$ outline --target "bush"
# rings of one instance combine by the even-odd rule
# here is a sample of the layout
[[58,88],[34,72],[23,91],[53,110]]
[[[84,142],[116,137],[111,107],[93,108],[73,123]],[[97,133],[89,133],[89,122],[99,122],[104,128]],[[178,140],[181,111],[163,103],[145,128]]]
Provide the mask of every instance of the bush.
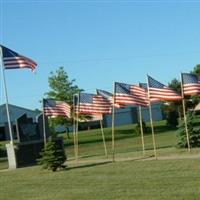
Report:
[[[136,135],[140,135],[141,133],[140,122],[138,122],[137,125],[134,130],[136,134]],[[143,121],[142,120],[143,132],[144,134],[147,133],[147,127],[145,122]]]
[[[198,116],[191,112],[187,116],[187,123],[189,136],[190,146],[193,147],[200,147],[200,128],[196,126],[196,121],[198,117]],[[184,120],[182,120],[180,124],[179,128],[177,132],[178,142],[177,146],[181,148],[186,148],[188,147],[187,143],[187,139],[186,135],[185,126]]]
[[179,118],[178,113],[176,110],[171,110],[173,111],[168,111],[166,118],[167,122],[167,125],[174,127],[177,127],[178,125],[178,116]]
[[56,142],[54,141],[48,141],[45,148],[44,149],[41,153],[41,157],[42,158],[38,159],[38,163],[45,169],[48,169],[53,171],[53,172],[60,168],[64,168],[64,166],[63,164],[66,160],[66,156],[64,150],[60,148]]

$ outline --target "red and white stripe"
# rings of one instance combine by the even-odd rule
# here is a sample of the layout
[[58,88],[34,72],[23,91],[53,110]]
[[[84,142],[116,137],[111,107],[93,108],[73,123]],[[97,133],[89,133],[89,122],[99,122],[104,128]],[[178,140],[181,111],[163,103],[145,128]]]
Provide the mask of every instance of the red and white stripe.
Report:
[[149,94],[150,100],[154,99],[158,99],[164,101],[177,101],[182,99],[182,97],[173,90],[172,89],[168,87],[162,88],[157,88],[149,87]]
[[200,94],[200,80],[199,83],[191,83],[183,84],[183,87],[184,95],[193,95]]
[[106,99],[103,97],[99,95],[95,95],[93,98],[93,103],[81,103],[77,106],[76,107],[76,112],[84,114],[110,114],[112,112],[112,108],[110,102]]
[[145,89],[141,88],[140,87],[135,85],[131,85],[130,88],[130,94],[126,94],[118,93],[115,94],[115,102],[118,104],[120,104],[133,105],[138,106],[147,106],[149,102],[148,101],[148,100]]
[[65,116],[69,118],[71,118],[71,106],[68,104],[63,102],[57,101],[56,102],[56,106],[52,107],[48,106],[50,107],[46,106],[44,109],[44,112],[46,116]]
[[29,58],[22,56],[18,56],[16,57],[5,57],[3,58],[4,68],[6,69],[10,69],[25,68],[29,68],[33,71],[34,71],[37,65],[38,64]]

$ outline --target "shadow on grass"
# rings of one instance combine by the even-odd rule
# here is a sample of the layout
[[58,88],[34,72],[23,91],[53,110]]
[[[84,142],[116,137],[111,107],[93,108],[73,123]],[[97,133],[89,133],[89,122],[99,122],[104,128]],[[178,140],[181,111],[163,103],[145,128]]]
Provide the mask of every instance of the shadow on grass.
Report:
[[72,167],[68,167],[65,169],[66,171],[71,170],[77,169],[88,168],[98,166],[104,165],[112,163],[112,161],[106,161],[104,162],[94,163],[81,165]]

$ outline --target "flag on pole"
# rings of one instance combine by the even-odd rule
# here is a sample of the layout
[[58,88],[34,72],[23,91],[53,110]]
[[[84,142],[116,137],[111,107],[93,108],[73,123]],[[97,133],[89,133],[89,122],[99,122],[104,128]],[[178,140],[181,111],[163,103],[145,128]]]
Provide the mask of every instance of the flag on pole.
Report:
[[[148,87],[147,83],[139,83],[139,87],[143,88],[145,90],[146,94],[146,96],[149,102],[148,95]],[[151,97],[150,102],[155,103],[153,102],[158,102],[161,100],[157,98],[152,98]]]
[[177,101],[182,99],[181,95],[179,95],[176,91],[175,92],[172,88],[168,87],[154,79],[148,75],[147,77],[148,81],[149,91],[149,96],[150,100],[155,98],[159,99],[163,101]]
[[21,55],[1,45],[0,46],[1,50],[2,48],[2,59],[4,67],[4,69],[17,69],[28,68],[34,71],[37,65],[37,63],[32,60],[31,59]]
[[54,116],[54,117],[58,116],[62,116],[66,117],[71,118],[71,106],[68,104],[62,101],[58,101],[50,99],[43,99],[44,110],[44,114],[47,116]]
[[182,75],[183,89],[184,96],[185,95],[193,95],[200,94],[200,76],[193,74],[185,73],[180,74]]
[[115,102],[119,104],[131,105],[142,106],[146,106],[148,105],[148,101],[147,103],[146,98],[144,99],[142,94],[143,94],[144,91],[139,88],[138,86],[122,83],[115,82],[115,92],[116,90],[115,97]]
[[76,109],[75,109],[77,113],[88,114],[108,114],[112,112],[110,101],[109,101],[105,98],[100,95],[91,94],[87,93],[80,93],[78,98],[77,96],[77,99],[79,100],[75,100],[75,103]]
[[[100,95],[105,98],[109,101],[112,106],[113,104],[113,94],[104,90],[97,89],[96,92],[97,90],[97,95]],[[123,108],[126,106],[124,105],[115,103],[115,107],[118,108]]]

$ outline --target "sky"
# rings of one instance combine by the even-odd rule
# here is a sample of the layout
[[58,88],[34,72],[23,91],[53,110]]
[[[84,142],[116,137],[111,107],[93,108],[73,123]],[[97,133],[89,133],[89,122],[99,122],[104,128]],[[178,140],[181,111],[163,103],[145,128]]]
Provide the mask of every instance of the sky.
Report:
[[[0,0],[0,44],[1,44],[15,51],[36,61],[38,65],[35,74],[26,69],[20,70],[8,70],[5,72],[9,103],[31,109],[41,108],[40,100],[44,97],[44,93],[49,91],[48,80],[51,71],[55,72],[62,65],[68,74],[70,79],[76,79],[75,83],[86,92],[95,93],[95,89],[104,89],[112,92],[115,81],[133,84],[140,82],[146,82],[146,75],[148,74],[164,84],[168,84],[173,78],[179,78],[181,72],[188,72],[192,70],[195,65],[200,63],[200,1],[107,1],[44,1]],[[1,92],[0,104],[5,103],[2,85],[2,76],[0,76],[0,94]]]

